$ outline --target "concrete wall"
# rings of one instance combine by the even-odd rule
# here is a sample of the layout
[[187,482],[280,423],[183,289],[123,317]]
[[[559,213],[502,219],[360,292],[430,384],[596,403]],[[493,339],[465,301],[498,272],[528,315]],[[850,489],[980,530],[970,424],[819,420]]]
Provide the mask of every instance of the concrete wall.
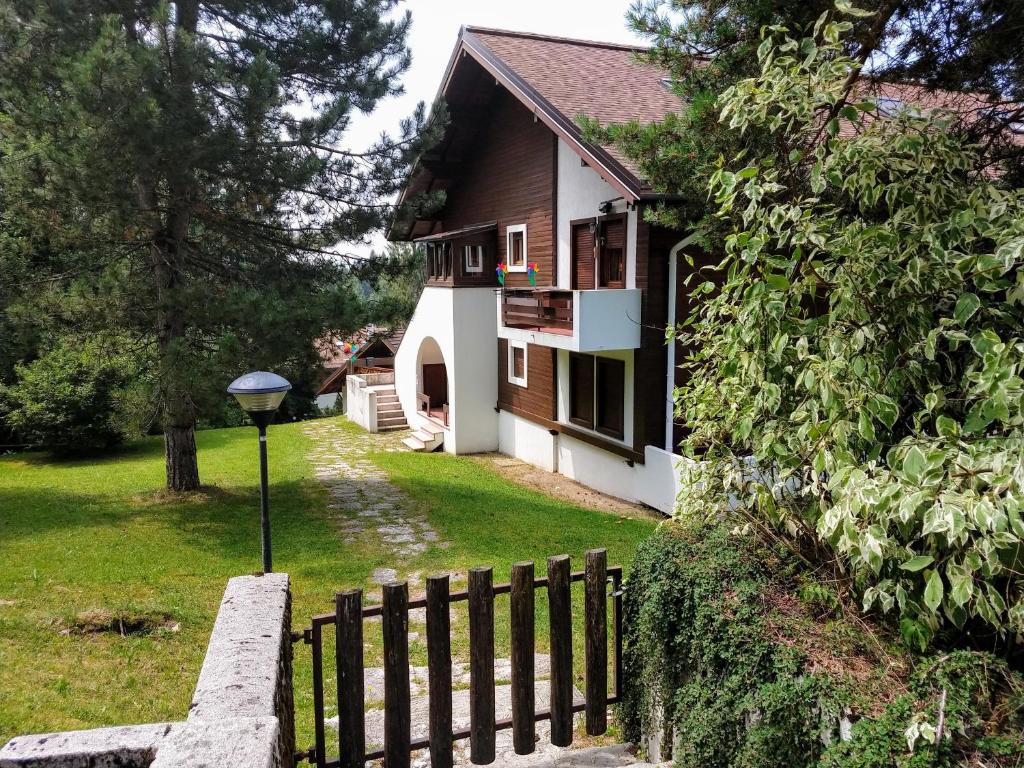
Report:
[[346,417],[369,432],[377,432],[377,417],[376,394],[375,390],[367,385],[364,379],[351,373],[346,380]]
[[498,419],[494,409],[497,397],[497,334],[493,288],[451,288],[428,286],[422,293],[397,355],[395,365],[395,387],[408,423],[415,429],[426,420],[417,410],[416,396],[420,386],[420,368],[424,353],[433,353],[435,341],[446,367],[450,404],[449,425],[444,438],[444,450],[453,453],[473,453],[496,450],[498,445]]
[[667,515],[674,513],[678,496],[681,491],[680,474],[683,464],[689,460],[652,446],[645,447],[645,461],[630,466],[626,459],[564,434],[552,435],[543,426],[503,410],[499,415],[499,451],[546,470],[556,472],[608,495],[648,506]]
[[292,768],[295,750],[294,713],[292,694],[291,602],[288,574],[236,577],[228,582],[186,721],[139,725],[15,737],[0,750],[0,768],[249,768]]

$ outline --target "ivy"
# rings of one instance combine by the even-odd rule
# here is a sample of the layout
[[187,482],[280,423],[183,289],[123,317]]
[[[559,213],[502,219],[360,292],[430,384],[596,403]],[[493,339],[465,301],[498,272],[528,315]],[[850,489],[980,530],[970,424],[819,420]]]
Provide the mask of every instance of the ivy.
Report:
[[1014,765],[1024,758],[1024,677],[990,654],[962,651],[921,659],[916,663],[879,633],[858,622],[855,627],[845,620],[838,596],[782,550],[767,546],[752,536],[736,536],[724,524],[666,524],[639,548],[626,584],[624,603],[624,662],[625,695],[620,714],[626,737],[640,743],[643,735],[664,731],[663,748],[674,746],[672,760],[680,768],[811,768],[863,768],[977,765]]

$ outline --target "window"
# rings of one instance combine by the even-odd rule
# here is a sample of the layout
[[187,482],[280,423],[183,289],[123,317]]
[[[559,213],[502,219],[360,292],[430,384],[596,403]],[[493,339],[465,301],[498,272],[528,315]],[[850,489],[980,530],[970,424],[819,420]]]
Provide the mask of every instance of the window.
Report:
[[570,353],[570,404],[569,421],[575,425],[594,430],[619,440],[624,439],[625,393],[625,364],[623,360],[575,353]]
[[621,360],[602,357],[595,357],[596,381],[596,413],[595,426],[598,431],[620,440],[624,437],[625,362]]
[[570,422],[588,429],[593,429],[594,421],[594,382],[593,378],[594,370],[593,357],[589,355],[570,353],[570,409],[569,418]]
[[507,376],[509,382],[522,387],[527,387],[527,345],[523,343],[508,342],[508,351]]
[[507,226],[506,230],[507,242],[506,265],[509,272],[525,272],[527,268],[527,228],[525,224]]
[[625,256],[626,234],[626,220],[624,216],[619,216],[603,221],[603,234],[599,262],[600,279],[599,286],[603,288],[625,288]]
[[452,250],[450,242],[427,243],[426,247],[428,270],[428,278],[433,280],[446,281],[452,277]]
[[484,249],[484,245],[463,245],[463,251],[464,269],[466,273],[478,273],[482,272],[484,259],[483,255]]

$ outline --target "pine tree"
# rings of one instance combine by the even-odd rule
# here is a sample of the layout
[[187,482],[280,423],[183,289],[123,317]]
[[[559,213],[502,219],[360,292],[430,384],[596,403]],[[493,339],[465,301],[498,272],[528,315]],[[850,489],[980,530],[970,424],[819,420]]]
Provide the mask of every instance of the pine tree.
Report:
[[[36,269],[52,276],[49,307],[69,323],[128,333],[155,346],[160,417],[165,437],[168,488],[181,492],[200,486],[193,429],[204,398],[222,396],[226,373],[311,352],[313,337],[359,324],[362,304],[353,280],[346,279],[340,243],[358,241],[395,213],[387,202],[404,179],[412,159],[435,135],[440,121],[429,118],[422,104],[394,138],[384,136],[362,153],[344,149],[344,135],[354,112],[370,112],[381,99],[401,92],[399,78],[411,61],[405,42],[411,16],[396,13],[397,0],[265,0],[238,2],[231,0],[0,0],[0,187],[3,191],[3,229],[21,232],[15,247],[31,259],[49,255]],[[0,237],[0,249],[15,241]]]

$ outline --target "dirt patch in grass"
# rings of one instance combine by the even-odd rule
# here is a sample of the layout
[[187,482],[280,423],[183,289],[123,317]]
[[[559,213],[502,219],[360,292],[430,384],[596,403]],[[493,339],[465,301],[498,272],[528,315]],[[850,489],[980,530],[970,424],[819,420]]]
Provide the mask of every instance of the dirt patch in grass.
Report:
[[157,632],[178,632],[180,627],[171,614],[162,612],[148,612],[136,613],[124,611],[95,610],[78,613],[70,623],[61,630],[61,635],[88,635],[115,634],[123,637],[148,635]]
[[561,474],[549,472],[514,458],[499,453],[487,453],[474,456],[475,460],[485,464],[499,475],[519,485],[565,501],[579,507],[618,515],[629,518],[660,521],[665,518],[659,513],[646,507],[604,494],[570,479]]
[[202,486],[198,491],[180,492],[171,491],[165,488],[152,492],[131,497],[131,505],[137,508],[142,508],[158,506],[169,504],[182,505],[204,505],[214,503],[235,501],[241,498],[241,494],[224,489],[213,485],[208,486]]

